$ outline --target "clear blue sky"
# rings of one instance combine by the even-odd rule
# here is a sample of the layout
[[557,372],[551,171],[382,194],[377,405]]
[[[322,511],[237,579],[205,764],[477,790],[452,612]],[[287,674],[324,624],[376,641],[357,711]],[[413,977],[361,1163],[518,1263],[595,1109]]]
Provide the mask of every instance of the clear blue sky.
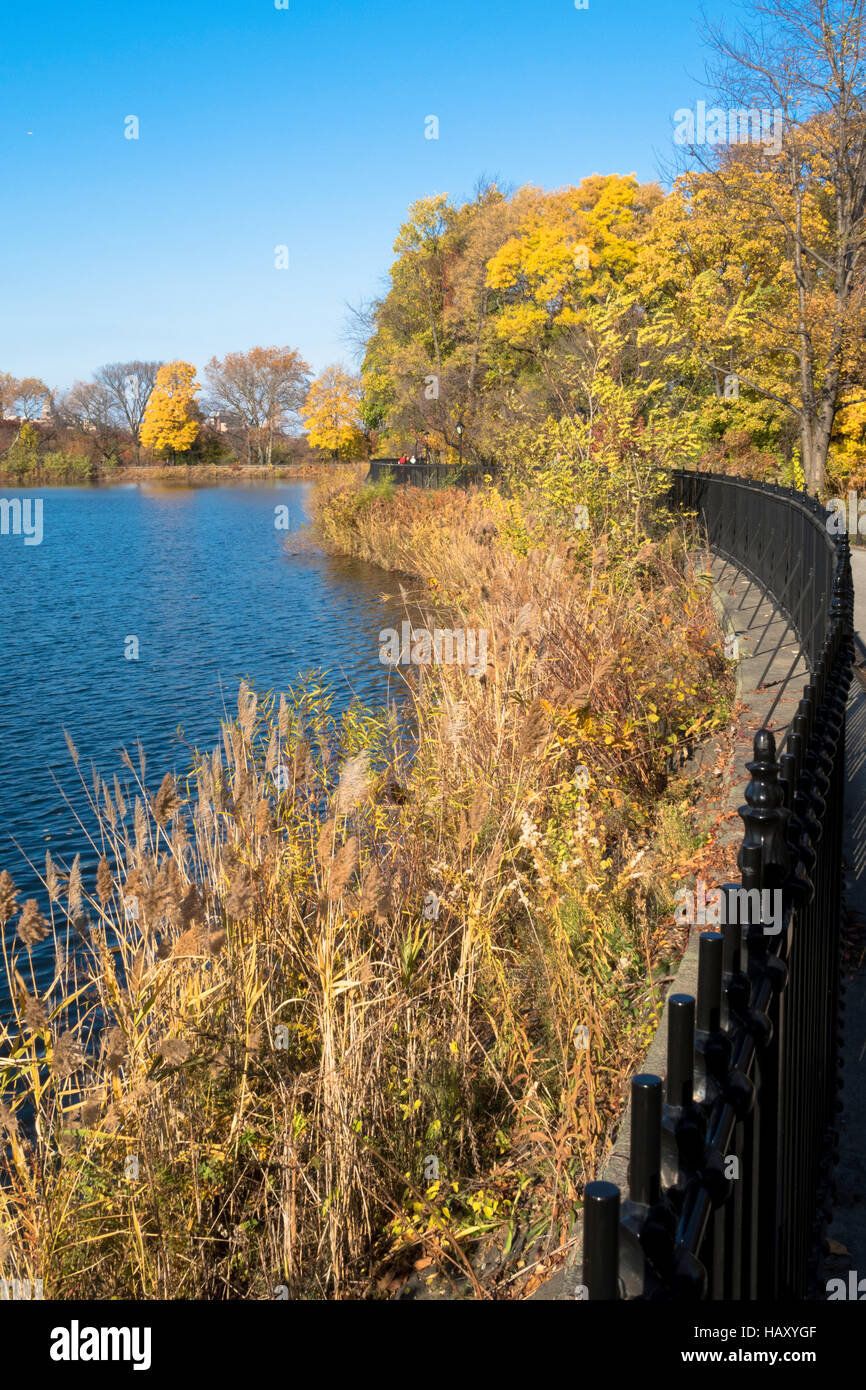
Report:
[[[683,0],[590,0],[586,11],[567,0],[292,0],[285,11],[269,0],[37,0],[4,0],[0,50],[0,146],[5,194],[0,222],[0,370],[36,375],[59,387],[113,359],[183,357],[200,367],[212,355],[270,343],[298,347],[315,369],[350,354],[342,340],[346,303],[375,295],[391,262],[394,237],[411,201],[436,191],[467,197],[482,171],[509,183],[559,187],[596,171],[658,176],[659,159],[671,156],[672,112],[700,98],[703,67],[698,5]],[[141,122],[138,141],[124,139],[124,119],[133,114]],[[274,247],[289,246],[289,270],[274,269]],[[439,140],[424,139],[425,116],[439,116]]]

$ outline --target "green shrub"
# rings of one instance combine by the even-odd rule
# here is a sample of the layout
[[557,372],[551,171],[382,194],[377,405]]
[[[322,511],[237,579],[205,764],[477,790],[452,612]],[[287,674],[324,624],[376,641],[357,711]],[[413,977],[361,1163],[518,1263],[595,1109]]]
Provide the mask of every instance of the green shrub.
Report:
[[37,434],[31,423],[25,423],[14,441],[2,459],[2,471],[11,477],[22,480],[38,473],[39,459],[37,448]]
[[37,463],[37,472],[39,476],[55,480],[82,481],[90,479],[94,471],[91,461],[87,458],[59,451],[48,451]]

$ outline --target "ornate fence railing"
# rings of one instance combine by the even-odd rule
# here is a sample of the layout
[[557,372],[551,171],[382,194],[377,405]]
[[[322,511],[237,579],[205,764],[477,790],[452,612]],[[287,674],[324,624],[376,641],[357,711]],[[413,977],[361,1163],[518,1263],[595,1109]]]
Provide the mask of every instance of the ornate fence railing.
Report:
[[366,481],[370,483],[376,482],[387,476],[391,476],[395,483],[425,487],[462,486],[481,483],[486,474],[493,475],[493,467],[469,463],[458,465],[449,465],[437,462],[419,462],[402,464],[396,459],[372,459]]
[[786,1300],[806,1297],[814,1288],[815,1258],[823,1223],[828,1217],[838,1106],[837,1070],[846,702],[853,661],[853,591],[848,537],[830,535],[822,506],[795,490],[709,474],[676,472],[670,501],[679,509],[696,513],[713,550],[746,571],[792,622],[810,675],[780,754],[766,728],[757,733],[743,807],[744,839],[737,858],[741,881],[723,886],[719,927],[699,935],[697,996],[674,992],[666,1001],[667,1076],[644,1074],[632,1078],[628,1195],[608,1181],[589,1182],[584,1193],[583,1284],[590,1299]]

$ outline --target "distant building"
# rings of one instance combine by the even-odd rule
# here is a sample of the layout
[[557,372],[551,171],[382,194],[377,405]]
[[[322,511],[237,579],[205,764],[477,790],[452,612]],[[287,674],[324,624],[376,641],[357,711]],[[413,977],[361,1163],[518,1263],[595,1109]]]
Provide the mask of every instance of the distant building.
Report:
[[217,412],[205,417],[205,424],[218,433],[226,433],[230,430],[242,430],[246,428],[246,422],[239,414],[232,412]]

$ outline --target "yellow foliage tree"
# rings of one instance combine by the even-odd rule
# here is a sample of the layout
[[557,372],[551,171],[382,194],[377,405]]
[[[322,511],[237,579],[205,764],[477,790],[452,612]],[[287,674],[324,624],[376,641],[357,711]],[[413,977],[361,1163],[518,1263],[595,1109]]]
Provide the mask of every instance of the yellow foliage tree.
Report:
[[332,364],[312,383],[305,403],[300,412],[310,444],[314,447],[329,451],[334,459],[358,457],[363,451],[364,437],[359,413],[361,385],[359,378],[350,374],[340,364]]
[[[647,337],[664,346],[671,378],[680,384],[710,381],[713,393],[703,407],[706,420],[725,413],[758,440],[761,414],[772,434],[786,431],[799,437],[799,459],[808,489],[814,494],[824,488],[829,450],[831,464],[847,431],[856,455],[862,437],[855,411],[864,398],[860,387],[865,367],[866,300],[861,290],[843,293],[834,269],[838,253],[838,220],[825,167],[818,158],[792,190],[790,183],[793,148],[788,159],[768,159],[761,146],[743,145],[724,152],[716,168],[683,174],[655,213],[640,253],[635,279],[648,322]],[[797,242],[779,231],[792,226],[808,251],[797,256]],[[815,121],[798,128],[797,139],[814,139]],[[724,400],[725,383],[736,379],[737,400]],[[837,411],[844,410],[847,418],[834,427]],[[748,410],[749,397],[762,411]]]
[[587,306],[602,299],[635,266],[636,240],[652,209],[662,201],[662,192],[656,184],[640,185],[634,177],[592,175],[576,187],[569,187],[547,195],[535,189],[521,190],[518,205],[524,213],[518,228],[488,261],[487,286],[504,293],[504,304],[496,320],[496,333],[501,339],[526,349],[538,348],[550,331],[585,323]]
[[200,388],[195,378],[195,367],[179,360],[162,365],[157,375],[155,386],[148,403],[141,427],[141,442],[148,448],[161,452],[169,452],[172,456],[188,451],[198,436],[200,426],[198,418],[195,397]]

